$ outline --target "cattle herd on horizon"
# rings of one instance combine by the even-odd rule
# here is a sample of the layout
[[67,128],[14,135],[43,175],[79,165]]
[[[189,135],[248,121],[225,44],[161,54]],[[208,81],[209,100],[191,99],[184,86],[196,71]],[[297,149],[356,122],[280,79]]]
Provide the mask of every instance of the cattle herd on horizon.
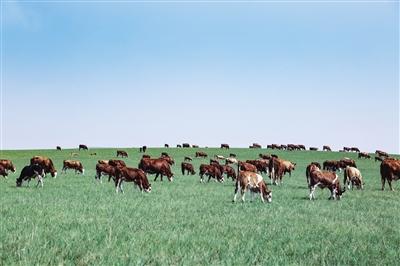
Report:
[[[224,182],[225,177],[235,182],[235,188],[233,201],[235,202],[238,194],[240,194],[243,202],[247,191],[259,194],[262,201],[272,202],[272,193],[261,174],[269,175],[271,185],[281,185],[285,174],[290,174],[296,169],[296,163],[284,159],[272,154],[259,154],[259,158],[239,161],[234,153],[230,153],[229,157],[214,155],[210,160],[209,164],[201,164],[199,168],[200,182],[204,182],[204,177],[208,177],[207,182],[213,179],[219,182]],[[175,164],[174,159],[166,152],[162,152],[159,158],[152,158],[148,155],[143,154],[137,168],[128,167],[124,161],[117,159],[97,160],[95,179],[102,182],[102,176],[108,176],[108,181],[114,180],[116,192],[123,191],[122,182],[132,182],[143,192],[151,192],[151,184],[146,176],[155,174],[154,183],[159,177],[162,182],[165,175],[172,183],[174,175],[171,170],[171,166]],[[364,189],[363,177],[354,160],[345,157],[340,160],[325,160],[322,165],[318,162],[311,162],[306,168],[306,180],[310,192],[309,196],[310,200],[314,199],[316,188],[328,188],[331,193],[330,199],[340,199],[346,188],[351,189]],[[29,183],[31,179],[37,178],[37,185],[43,187],[43,178],[48,174],[55,178],[57,173],[52,160],[44,156],[35,156],[30,159],[30,164],[24,167],[16,181],[17,188],[25,181]],[[400,160],[389,156],[386,152],[376,150],[375,162],[380,161],[381,188],[383,191],[387,180],[390,189],[393,190],[392,181],[400,179]],[[84,174],[85,170],[81,162],[77,160],[63,160],[62,174],[70,169],[75,171],[75,174]],[[304,145],[289,144],[285,145],[272,144],[267,145],[267,149],[292,151],[299,150],[306,150]],[[182,175],[195,175],[196,171],[191,163],[193,157],[185,156],[181,165]],[[11,160],[5,159],[0,159],[0,175],[7,178],[9,171],[17,172]],[[356,147],[344,147],[340,152],[358,152],[358,159],[372,159],[369,154],[361,151]],[[195,151],[194,158],[207,158],[208,154],[203,151]],[[116,157],[127,158],[128,152],[121,150],[116,150]],[[185,143],[176,145],[180,148],[196,148],[200,146]],[[337,171],[343,172],[343,185],[341,186]],[[253,149],[262,148],[260,144],[254,143],[248,147]],[[79,144],[79,150],[88,150],[87,145]],[[220,149],[230,149],[229,144],[221,144]],[[141,146],[138,151],[145,153],[147,146]],[[325,145],[322,151],[332,151],[330,147]],[[318,151],[318,147],[309,147],[310,151]],[[165,144],[164,148],[169,148],[169,144]],[[56,150],[61,150],[61,146],[57,146]]]

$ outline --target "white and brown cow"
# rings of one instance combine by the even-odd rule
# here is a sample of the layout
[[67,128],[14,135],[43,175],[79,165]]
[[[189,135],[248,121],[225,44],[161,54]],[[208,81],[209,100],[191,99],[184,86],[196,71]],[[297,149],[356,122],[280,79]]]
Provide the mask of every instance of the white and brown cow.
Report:
[[62,172],[66,173],[67,169],[73,169],[75,170],[75,174],[78,173],[82,173],[80,174],[84,175],[84,171],[85,171],[81,162],[76,160],[65,160],[64,159],[63,164]]
[[347,166],[344,171],[344,179],[343,183],[345,187],[347,184],[348,189],[350,189],[350,187],[353,191],[353,187],[354,185],[359,189],[363,189],[363,178],[360,171],[356,168],[355,167]]
[[247,171],[239,171],[239,173],[236,182],[234,195],[233,202],[235,202],[239,191],[241,194],[241,199],[243,203],[245,200],[245,195],[248,190],[251,194],[251,202],[254,197],[254,193],[259,193],[262,201],[272,202],[272,191],[269,190],[261,175],[253,172]]
[[0,159],[0,165],[3,166],[5,171],[12,171],[14,174],[16,171],[16,169],[11,160],[5,159]]
[[317,187],[323,188],[321,189],[327,188],[331,191],[331,195],[329,199],[340,199],[345,191],[345,188],[341,191],[340,182],[338,175],[334,172],[326,171],[322,171],[315,165],[311,165],[310,170],[310,181],[309,186],[310,192],[309,196],[310,200],[316,199],[315,198],[315,191]]

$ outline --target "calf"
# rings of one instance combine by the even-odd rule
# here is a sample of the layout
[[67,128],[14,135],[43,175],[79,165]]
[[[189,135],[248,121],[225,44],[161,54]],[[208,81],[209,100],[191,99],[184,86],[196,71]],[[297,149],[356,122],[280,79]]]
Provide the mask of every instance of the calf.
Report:
[[32,165],[25,166],[21,171],[20,177],[16,179],[16,186],[20,188],[23,182],[24,181],[28,181],[28,185],[29,187],[29,183],[32,178],[38,178],[38,180],[37,187],[40,183],[42,188],[43,186],[43,180],[45,173],[43,167],[37,164],[30,164]]
[[358,155],[359,160],[361,158],[371,159],[371,157],[368,153],[364,152],[359,152]]
[[239,173],[236,182],[234,194],[233,202],[235,202],[239,191],[241,194],[241,199],[243,203],[245,200],[245,195],[248,190],[251,194],[251,200],[252,202],[255,193],[259,193],[262,201],[272,202],[272,192],[268,188],[261,175],[253,172],[245,171],[239,171]]
[[182,161],[181,166],[182,175],[185,175],[185,170],[189,176],[190,173],[191,175],[195,175],[195,172],[192,164],[184,162],[183,163]]
[[309,196],[310,200],[316,199],[315,198],[315,191],[317,187],[323,188],[321,189],[327,188],[331,191],[331,195],[329,199],[340,199],[345,191],[345,188],[341,191],[340,183],[339,179],[336,173],[327,171],[321,171],[317,166],[313,165],[312,165],[310,169],[310,182],[309,184],[310,192]]
[[63,164],[62,173],[63,171],[66,175],[66,170],[69,169],[73,169],[75,170],[75,174],[79,172],[80,173],[84,175],[84,169],[82,163],[80,161],[72,160],[65,160],[64,159]]
[[349,166],[347,166],[344,171],[344,179],[343,183],[345,187],[347,184],[348,189],[352,188],[351,189],[353,190],[353,185],[357,186],[357,188],[362,190],[363,188],[363,179],[361,173],[357,168]]
[[140,169],[125,167],[118,167],[114,170],[116,170],[116,177],[115,182],[116,192],[121,191],[123,194],[122,184],[124,181],[127,182],[133,182],[139,189],[142,192],[150,193],[151,191],[151,184],[150,184],[144,171]]
[[199,157],[206,158],[208,155],[204,152],[198,151],[195,153],[195,157],[197,158]]

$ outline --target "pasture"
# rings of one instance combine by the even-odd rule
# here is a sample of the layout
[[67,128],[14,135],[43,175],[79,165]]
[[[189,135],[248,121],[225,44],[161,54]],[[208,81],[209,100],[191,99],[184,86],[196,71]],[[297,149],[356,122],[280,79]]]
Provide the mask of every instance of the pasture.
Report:
[[[70,264],[85,265],[136,264],[235,265],[262,264],[277,265],[367,265],[398,265],[400,258],[400,201],[399,182],[394,182],[394,192],[387,190],[381,191],[379,168],[380,162],[358,158],[356,153],[297,151],[274,151],[278,156],[298,163],[292,177],[286,175],[281,186],[271,186],[268,177],[264,177],[273,193],[272,204],[262,203],[258,197],[253,201],[232,203],[234,188],[232,181],[199,183],[198,168],[201,163],[208,163],[210,157],[216,154],[227,156],[231,153],[236,153],[239,159],[256,159],[259,153],[272,153],[269,149],[228,149],[211,148],[205,149],[149,148],[146,153],[154,157],[166,150],[174,159],[174,182],[154,180],[154,175],[148,175],[152,188],[152,193],[140,193],[131,183],[124,183],[125,193],[116,194],[113,182],[108,183],[105,177],[102,184],[94,181],[96,160],[115,158],[117,149],[90,149],[86,151],[69,150],[1,151],[1,158],[11,159],[17,168],[17,173],[10,173],[8,180],[0,178],[0,265],[49,265]],[[339,159],[345,156],[355,159],[365,181],[365,190],[346,191],[341,201],[328,201],[329,191],[317,189],[316,200],[311,202],[308,198],[309,191],[305,179],[305,167],[312,161],[322,162],[328,159]],[[45,155],[52,159],[58,171],[57,178],[45,177],[43,188],[35,188],[36,181],[32,181],[30,187],[15,188],[15,180],[33,155]],[[65,174],[61,173],[62,161],[70,158],[70,152],[77,152],[80,156],[73,158],[81,161],[85,168],[85,176],[77,175],[71,170]],[[193,176],[181,176],[180,164],[185,156],[191,156],[197,173]],[[128,166],[137,167],[140,156],[138,149],[126,148],[129,157],[123,159]],[[210,156],[205,159],[193,158],[196,150],[204,151]],[[340,173],[341,183],[344,176]]]

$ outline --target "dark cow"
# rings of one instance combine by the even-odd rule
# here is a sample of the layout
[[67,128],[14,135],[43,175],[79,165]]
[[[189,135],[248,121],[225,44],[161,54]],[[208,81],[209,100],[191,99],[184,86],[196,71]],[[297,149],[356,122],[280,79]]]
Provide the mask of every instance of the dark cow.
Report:
[[192,158],[190,157],[185,156],[184,159],[184,161],[192,161]]
[[108,164],[115,167],[126,167],[126,163],[122,160],[110,160],[109,159]]
[[192,145],[192,148],[199,148],[199,146],[197,145]]
[[184,148],[190,148],[190,144],[188,143],[183,143],[182,146]]
[[23,182],[24,181],[28,181],[28,185],[29,187],[29,183],[32,178],[38,178],[38,180],[37,187],[40,183],[42,188],[43,186],[43,180],[45,173],[44,168],[37,164],[32,164],[28,166],[25,166],[21,171],[20,177],[16,179],[16,186],[20,188]]
[[122,158],[126,157],[124,158],[128,157],[128,153],[125,151],[121,150],[117,150],[116,154],[117,152],[117,157],[121,156]]
[[359,154],[360,150],[356,147],[351,147],[350,151],[354,152],[358,152]]
[[312,151],[318,151],[318,148],[316,147],[309,147],[309,150]]
[[6,171],[12,171],[14,174],[16,171],[16,169],[11,160],[5,159],[0,159],[0,165],[3,166]]
[[261,159],[257,160],[246,160],[246,163],[253,164],[255,166],[256,166],[258,172],[261,174],[263,173],[268,174],[268,172],[269,160]]
[[60,146],[56,146],[56,150],[62,150]]
[[62,172],[66,173],[67,169],[73,169],[75,170],[75,174],[78,173],[82,173],[80,174],[84,175],[84,171],[85,171],[81,162],[76,160],[65,160],[64,159],[63,164]]
[[301,145],[297,145],[298,149],[301,150],[306,150],[305,145],[299,144]]
[[232,153],[230,153],[229,157],[233,157],[236,158],[236,154]]
[[375,162],[378,161],[382,162],[385,158],[383,158],[379,156],[375,156]]
[[52,177],[56,178],[57,174],[57,170],[56,170],[52,161],[52,160],[47,157],[43,156],[33,156],[35,157],[31,158],[30,163],[31,165],[36,164],[40,165],[44,170],[45,174],[50,173]]
[[257,173],[257,167],[255,165],[245,162],[243,162],[239,161],[240,170],[244,171],[248,171]]
[[228,144],[221,144],[221,148],[228,149],[230,148]]
[[347,167],[345,166],[349,166],[357,168],[356,164],[354,160],[349,158],[344,158],[340,160],[341,168],[343,169]]
[[166,148],[169,148],[169,145],[168,144],[164,144],[165,149]]
[[142,158],[146,158],[150,159],[152,157],[150,155],[144,154],[143,153]]
[[340,171],[344,168],[340,161],[334,160],[328,160],[323,162],[323,170],[333,171],[334,172],[338,170]]
[[168,153],[166,152],[162,152],[161,155],[162,156],[166,157],[170,157]]
[[227,178],[232,178],[233,182],[236,178],[236,173],[235,171],[231,166],[227,165],[222,165],[222,171],[223,169],[222,174],[224,174],[224,172],[227,176]]
[[116,170],[116,175],[115,182],[116,192],[121,191],[123,194],[122,184],[124,181],[127,182],[132,182],[138,187],[141,192],[145,192],[150,193],[151,191],[151,185],[148,180],[146,174],[143,170],[134,168],[124,167],[118,167],[114,170]]
[[349,147],[343,147],[343,151],[347,152],[351,151],[351,148]]
[[195,155],[196,158],[200,157],[205,158],[208,156],[205,152],[199,151],[198,150],[195,154]]
[[147,149],[147,146],[143,146],[139,148],[139,152],[141,152],[145,153]]
[[88,150],[88,147],[86,145],[82,144],[79,145],[79,150],[83,149],[84,150]]
[[5,168],[1,165],[0,166],[0,175],[1,175],[5,178],[7,178],[8,174]]
[[316,162],[311,162],[306,168],[306,177],[307,183],[309,186],[310,180],[310,170],[312,165],[314,165],[320,169],[321,169],[321,167],[320,163]]
[[380,170],[382,186],[382,191],[383,189],[384,191],[386,179],[388,183],[391,191],[393,191],[392,185],[392,181],[398,180],[400,177],[400,160],[396,159],[384,159],[381,164],[380,166]]
[[182,148],[182,145],[178,144],[175,146],[178,148]]
[[385,152],[380,150],[376,150],[375,154],[376,153],[379,157],[389,157],[388,153]]
[[96,172],[95,179],[100,181],[102,183],[101,177],[104,175],[108,175],[109,177],[108,181],[110,181],[112,177],[115,181],[116,173],[115,171],[116,167],[112,166],[107,163],[107,164],[102,163],[98,163],[97,165],[96,163]]
[[310,200],[316,199],[315,198],[315,191],[317,187],[323,188],[321,189],[327,188],[330,190],[331,194],[329,199],[336,199],[340,200],[342,196],[345,191],[345,186],[343,190],[341,190],[340,181],[338,176],[336,173],[327,171],[321,171],[317,166],[313,165],[312,165],[310,169],[310,181],[309,186],[310,192],[309,196]]
[[248,147],[250,148],[254,148],[252,149],[258,148],[262,148],[262,146],[261,145],[257,143],[253,143],[253,144]]
[[147,158],[142,158],[140,162],[139,163],[138,168],[149,174],[156,174],[154,181],[156,181],[159,175],[161,175],[161,181],[163,181],[163,176],[166,175],[169,181],[173,181],[173,174],[171,171],[170,165],[166,159],[162,158],[155,159]]
[[361,158],[371,159],[371,157],[368,153],[364,152],[359,152],[358,155],[359,160]]
[[218,182],[222,182],[224,181],[219,165],[213,164],[211,165],[201,164],[199,169],[200,181],[201,182],[203,182],[203,176],[206,175],[208,176],[208,183],[212,177],[213,178],[217,180]]
[[245,195],[246,191],[250,191],[252,195],[254,193],[259,193],[262,201],[272,202],[272,192],[268,188],[261,175],[253,172],[244,171],[240,171],[237,178],[236,182],[234,195],[233,202],[235,202],[237,197],[238,193],[241,193],[241,198],[243,203],[245,200]]
[[195,175],[195,172],[192,164],[184,162],[183,163],[182,161],[181,166],[182,175],[185,175],[185,170],[189,176],[190,173],[191,175]]
[[331,150],[330,146],[324,145],[323,147],[323,151],[331,151]]

